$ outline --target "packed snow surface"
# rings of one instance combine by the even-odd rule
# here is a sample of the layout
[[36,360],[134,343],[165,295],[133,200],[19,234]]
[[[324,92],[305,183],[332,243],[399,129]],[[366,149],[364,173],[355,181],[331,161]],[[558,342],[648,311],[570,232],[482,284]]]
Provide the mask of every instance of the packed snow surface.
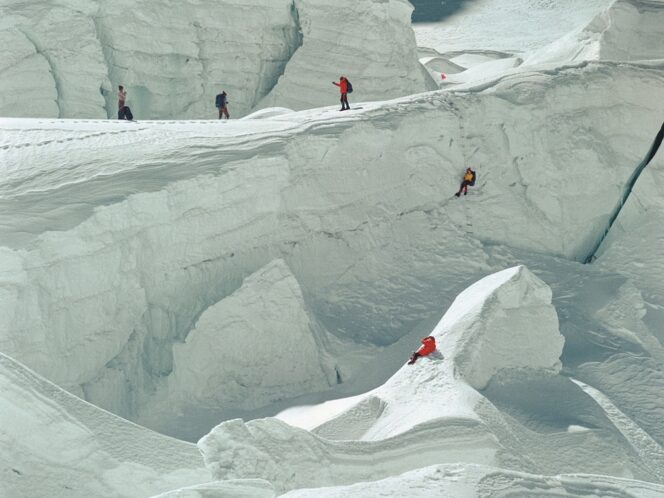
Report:
[[[64,0],[54,3],[0,2],[0,38],[6,54],[0,62],[0,115],[73,117],[77,119],[0,119],[0,352],[0,421],[1,495],[225,497],[318,496],[544,496],[661,496],[664,479],[664,324],[663,153],[642,168],[664,117],[663,0],[462,2],[454,15],[428,28],[437,41],[416,51],[407,1],[315,2],[257,0],[163,4]],[[230,93],[231,121],[145,121],[143,117],[206,117],[220,85]],[[115,114],[114,85],[129,86],[129,103],[140,122],[87,120]],[[436,335],[439,351],[409,367],[403,364],[422,336]],[[336,80],[343,73],[352,80],[351,111],[338,113]],[[149,432],[73,396],[146,426],[199,443],[207,470],[195,446]],[[466,196],[453,197],[465,166],[474,166],[479,179]]]

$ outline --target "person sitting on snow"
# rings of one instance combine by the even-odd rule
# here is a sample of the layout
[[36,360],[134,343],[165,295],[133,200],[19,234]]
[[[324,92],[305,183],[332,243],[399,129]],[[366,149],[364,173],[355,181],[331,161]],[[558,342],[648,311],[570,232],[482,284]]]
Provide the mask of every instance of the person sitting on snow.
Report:
[[414,364],[419,357],[426,356],[430,354],[436,350],[436,342],[434,336],[427,336],[421,340],[422,346],[415,352],[411,356],[407,364],[410,365]]
[[465,173],[460,187],[457,193],[453,194],[458,197],[459,197],[462,191],[464,192],[464,195],[467,195],[468,186],[473,186],[475,183],[476,175],[475,171],[468,167]]

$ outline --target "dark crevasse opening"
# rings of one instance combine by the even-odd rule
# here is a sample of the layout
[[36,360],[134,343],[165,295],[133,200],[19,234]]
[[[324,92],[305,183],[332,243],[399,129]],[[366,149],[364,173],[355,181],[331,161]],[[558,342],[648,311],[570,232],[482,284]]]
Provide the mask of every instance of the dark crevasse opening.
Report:
[[474,0],[409,0],[414,7],[414,10],[411,18],[413,23],[438,22],[456,13],[461,10]]
[[606,227],[602,234],[598,239],[584,261],[585,264],[591,263],[596,259],[596,255],[601,245],[608,235],[613,225],[632,192],[633,188],[640,176],[647,166],[655,156],[664,138],[664,123],[663,123],[652,144],[645,156],[643,160],[639,163],[626,183],[621,197],[612,212]]

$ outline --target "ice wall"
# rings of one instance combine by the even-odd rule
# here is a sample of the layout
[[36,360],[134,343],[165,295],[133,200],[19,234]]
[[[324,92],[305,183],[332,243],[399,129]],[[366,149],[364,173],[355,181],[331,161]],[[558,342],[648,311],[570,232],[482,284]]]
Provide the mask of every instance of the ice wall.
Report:
[[214,97],[224,89],[228,92],[230,113],[234,118],[248,113],[269,95],[264,102],[298,108],[317,106],[335,102],[336,92],[330,81],[344,71],[356,82],[359,98],[377,100],[426,90],[428,82],[417,61],[414,36],[410,24],[410,5],[404,0],[347,2],[331,6],[323,2],[295,2],[291,0],[253,0],[139,2],[98,0],[86,1],[65,0],[58,2],[4,2],[0,6],[0,31],[1,49],[0,116],[25,116],[95,118],[114,117],[117,111],[116,88],[122,83],[128,91],[128,103],[137,119],[181,118],[215,118]]
[[[292,57],[275,87],[268,96],[263,99],[261,106],[283,106],[300,109],[338,102],[338,89],[332,85],[331,80],[338,81],[341,75],[347,76],[353,85],[354,91],[350,96],[351,101],[377,100],[412,94],[438,88],[419,63],[414,35],[410,23],[412,4],[403,0],[353,2],[352,6],[324,0],[296,0],[295,4],[300,18],[303,40],[302,45]],[[375,25],[383,29],[371,29]]]
[[[603,227],[625,183],[652,141],[652,123],[660,124],[663,78],[660,65],[596,63],[561,70],[526,73],[462,91],[430,94],[369,106],[362,112],[310,111],[267,119],[217,123],[44,123],[7,121],[3,125],[0,229],[3,239],[0,347],[58,383],[115,412],[137,418],[152,392],[162,389],[173,369],[173,345],[185,340],[201,315],[240,288],[243,280],[276,259],[283,259],[299,284],[307,309],[322,326],[344,341],[383,346],[394,343],[420,321],[436,312],[472,279],[500,266],[490,261],[489,250],[496,245],[576,259],[583,258]],[[467,197],[453,198],[464,164],[476,165],[480,181]],[[344,383],[363,376],[359,366],[340,373]],[[612,112],[620,115],[624,128],[616,130]]]

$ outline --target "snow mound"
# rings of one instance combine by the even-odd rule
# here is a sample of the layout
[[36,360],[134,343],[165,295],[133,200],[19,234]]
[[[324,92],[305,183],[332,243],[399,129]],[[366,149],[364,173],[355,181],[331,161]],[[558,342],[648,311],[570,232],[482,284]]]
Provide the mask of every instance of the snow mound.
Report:
[[437,352],[419,360],[414,366],[405,365],[384,384],[370,393],[355,406],[316,429],[316,433],[335,439],[354,438],[368,440],[383,440],[411,430],[434,419],[445,418],[462,418],[478,420],[477,406],[482,400],[477,390],[484,389],[496,374],[523,369],[556,373],[560,370],[560,357],[564,341],[558,330],[558,319],[554,308],[551,304],[551,289],[525,267],[519,265],[488,276],[475,283],[459,295],[431,333],[437,340]]
[[[196,432],[198,425],[191,423],[207,413],[212,426],[230,406],[235,410],[252,410],[282,399],[294,397],[304,392],[324,391],[336,382],[336,372],[333,364],[327,356],[323,329],[307,312],[300,286],[284,261],[277,259],[245,279],[239,289],[204,311],[182,344],[176,344],[173,349],[173,371],[163,389],[157,392],[147,411],[138,420],[145,425],[188,439],[202,435]],[[174,428],[173,413],[181,414],[179,426]]]
[[550,370],[557,373],[561,366],[559,359],[564,345],[564,337],[559,333],[557,313],[551,303],[551,289],[522,265],[488,276],[471,286],[458,296],[432,334],[439,338],[439,347],[444,354],[448,352],[455,363],[456,371],[475,389],[483,389],[498,371],[522,368]]
[[209,477],[195,446],[163,436],[133,424],[89,404],[55,386],[5,355],[0,354],[0,462],[3,469],[1,496],[61,497],[117,496],[124,497],[148,496],[171,489],[208,481]]

